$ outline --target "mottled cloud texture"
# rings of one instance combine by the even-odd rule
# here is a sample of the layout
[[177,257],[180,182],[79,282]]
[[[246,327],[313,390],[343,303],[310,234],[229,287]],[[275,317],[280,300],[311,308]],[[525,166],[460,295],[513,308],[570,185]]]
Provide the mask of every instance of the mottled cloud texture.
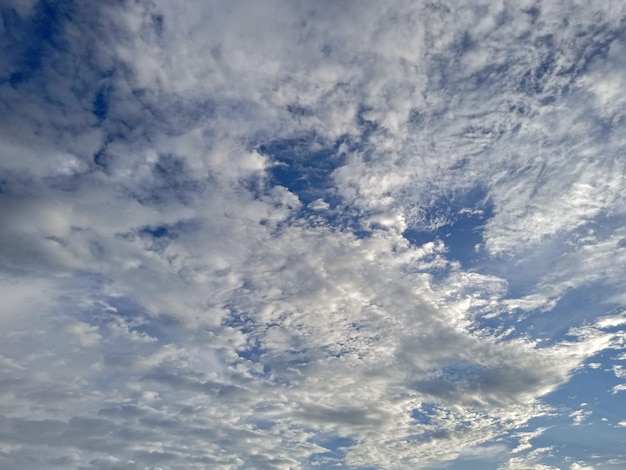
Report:
[[130,1],[5,0],[0,7],[0,467],[8,469],[452,469],[618,469],[626,466],[625,427],[626,223],[626,6],[625,2],[531,1]]

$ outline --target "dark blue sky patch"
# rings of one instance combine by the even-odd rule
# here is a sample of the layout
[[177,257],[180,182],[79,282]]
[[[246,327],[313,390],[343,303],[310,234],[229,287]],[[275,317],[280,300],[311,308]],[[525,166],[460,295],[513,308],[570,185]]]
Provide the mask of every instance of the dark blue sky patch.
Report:
[[453,43],[452,49],[456,54],[461,55],[466,53],[471,50],[474,46],[474,41],[471,36],[471,34],[467,31],[465,31],[459,35]]
[[579,227],[571,233],[570,238],[571,242],[578,244],[581,238],[589,235],[592,230],[594,235],[599,240],[603,240],[605,241],[613,237],[615,232],[626,226],[626,214],[623,213],[609,214],[604,213],[599,215],[593,220]]
[[[527,332],[518,329],[518,324],[519,316],[515,313],[502,312],[501,314],[496,316],[486,315],[477,315],[473,320],[472,331],[490,335],[499,336],[503,334],[512,327],[516,330],[511,332],[507,335],[507,339],[515,338],[525,335]],[[518,312],[520,316],[525,316],[523,312]]]
[[256,330],[257,326],[256,322],[248,314],[237,311],[235,307],[228,305],[224,307],[230,311],[230,313],[226,319],[221,323],[224,325],[241,331],[242,333],[247,334],[252,332]]
[[258,341],[253,341],[248,343],[246,348],[237,350],[237,353],[240,357],[253,362],[260,362],[262,357],[268,350],[262,347]]
[[309,214],[309,221],[311,221],[314,216],[320,217],[323,223],[327,224],[334,228],[338,228],[342,231],[348,232],[355,236],[356,238],[363,239],[370,237],[374,232],[370,227],[363,227],[363,221],[358,214],[350,210],[351,209],[345,210],[339,203],[340,199],[335,200],[329,198],[325,201],[332,205],[333,201],[337,203],[335,208],[327,211],[317,212],[313,215]]
[[153,14],[152,16],[151,14],[152,26],[154,31],[156,35],[160,37],[163,34],[165,26],[164,17],[162,14]]
[[152,226],[144,227],[139,230],[139,235],[148,240],[150,244],[149,250],[159,252],[163,252],[170,243],[170,239],[175,238],[176,233],[172,231],[172,228],[165,225],[158,225],[156,226]]
[[408,122],[412,129],[416,130],[421,129],[424,125],[426,120],[423,112],[415,108],[410,111],[409,115]]
[[93,101],[92,112],[100,122],[106,118],[108,114],[109,110],[109,90],[104,87],[98,90],[95,97]]
[[[345,164],[346,155],[339,150],[342,146],[350,150],[361,150],[364,155],[372,152],[364,149],[362,141],[357,142],[343,137],[329,145],[323,145],[313,134],[297,138],[277,140],[257,147],[259,153],[268,156],[274,164],[270,171],[270,185],[280,185],[297,195],[303,206],[294,216],[312,226],[323,224],[353,233],[359,238],[371,236],[372,230],[363,227],[361,214],[343,205],[343,199],[337,190],[332,175],[335,170]],[[367,110],[361,108],[359,122],[363,128],[363,136],[375,131],[378,127],[375,123],[367,120],[363,115]],[[259,198],[268,187],[262,187],[253,181],[246,186]],[[307,206],[317,199],[321,199],[329,205],[328,209],[316,210]],[[307,114],[305,110],[293,108],[292,112],[299,114]]]
[[93,157],[93,162],[99,167],[106,170],[107,169],[110,158],[107,154],[105,149],[107,148],[103,147],[96,152]]
[[336,205],[338,197],[334,188],[331,175],[334,170],[344,164],[346,157],[337,151],[342,142],[337,142],[329,146],[318,145],[314,136],[307,136],[300,138],[279,140],[257,147],[260,153],[269,157],[275,163],[270,173],[275,183],[283,186],[298,196],[301,202],[306,205],[321,197],[329,202],[334,201]]
[[357,443],[355,440],[349,437],[341,437],[341,436],[318,433],[315,438],[314,443],[329,450],[323,453],[313,455],[308,460],[313,466],[321,468],[334,468],[344,460],[345,456],[345,449],[353,446]]
[[485,189],[477,187],[454,196],[436,198],[429,207],[425,208],[423,216],[424,222],[418,226],[408,228],[404,233],[404,237],[413,244],[418,245],[437,240],[443,241],[448,249],[448,258],[459,261],[464,266],[474,265],[480,258],[480,247],[484,241],[483,234],[485,225],[494,212],[493,204],[489,199]]
[[424,425],[429,425],[433,424],[433,417],[436,415],[440,408],[437,404],[433,403],[423,403],[417,408],[411,411],[411,417],[417,422]]
[[255,427],[255,429],[264,431],[270,429],[274,427],[276,423],[273,421],[265,419],[254,419],[254,418],[250,420],[251,424]]
[[146,227],[140,230],[140,233],[143,233],[151,236],[155,238],[163,238],[168,236],[169,234],[169,230],[167,226],[155,226],[151,227]]
[[74,1],[68,0],[39,0],[34,7],[34,12],[28,20],[24,20],[15,12],[5,7],[1,9],[4,29],[14,47],[13,51],[9,51],[8,66],[6,70],[10,70],[8,79],[10,84],[14,86],[32,77],[36,72],[42,68],[46,55],[53,51],[63,51],[67,47],[63,34],[63,23],[70,19]]
[[104,142],[100,148],[95,152],[93,158],[93,162],[99,167],[106,172],[108,172],[110,165],[114,161],[114,157],[108,152],[109,145],[116,141],[123,141],[127,140],[123,132],[115,131],[117,132],[112,132],[109,130]]

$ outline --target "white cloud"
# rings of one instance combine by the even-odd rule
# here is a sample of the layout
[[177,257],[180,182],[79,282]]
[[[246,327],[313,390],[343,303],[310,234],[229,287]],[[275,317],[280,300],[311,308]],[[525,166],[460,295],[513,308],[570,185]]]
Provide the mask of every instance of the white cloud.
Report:
[[66,324],[64,328],[66,332],[83,346],[92,346],[98,343],[103,338],[98,332],[98,327],[92,326],[83,322],[72,322]]
[[618,384],[611,389],[611,393],[614,394],[616,394],[622,391],[626,390],[626,384]]
[[[33,29],[42,4],[11,1],[3,11],[3,43],[17,44],[0,62],[9,73],[0,84],[0,139],[1,283],[0,373],[7,389],[2,401],[0,462],[9,467],[142,468],[303,468],[330,465],[418,468],[464,457],[499,459],[502,435],[520,440],[505,468],[541,468],[550,448],[533,449],[531,441],[545,429],[525,430],[530,420],[551,411],[542,401],[600,351],[623,348],[623,315],[614,313],[622,300],[624,163],[618,126],[620,121],[621,40],[615,35],[606,55],[593,53],[595,24],[616,29],[625,7],[553,1],[533,9],[530,3],[327,2],[308,6],[283,2],[133,2],[71,6],[50,24],[53,37],[31,64],[10,7]],[[559,327],[572,336],[537,340],[542,333],[523,324],[531,315],[553,315],[565,295],[592,282],[604,289],[597,312],[558,316]],[[454,241],[442,236],[413,245],[407,231],[434,231],[454,224],[456,216],[485,217],[481,240],[475,269],[454,258]],[[320,193],[308,199],[293,185],[272,177],[280,148],[306,169],[293,177],[300,185],[319,184]],[[579,425],[591,411],[579,410],[570,415]],[[465,201],[479,187],[481,201]],[[325,151],[338,159],[325,167]],[[98,93],[106,103],[95,113]],[[441,200],[451,207],[437,212]]]
[[585,465],[585,464],[575,462],[571,465],[570,469],[573,470],[594,470],[594,467]]
[[547,428],[538,428],[531,432],[523,432],[517,433],[516,437],[519,437],[519,445],[511,451],[512,454],[516,454],[533,448],[533,445],[529,442],[533,439],[541,435],[545,432]]
[[582,410],[577,410],[570,414],[569,416],[573,418],[574,425],[580,425],[584,423],[592,413],[592,412],[581,409]]

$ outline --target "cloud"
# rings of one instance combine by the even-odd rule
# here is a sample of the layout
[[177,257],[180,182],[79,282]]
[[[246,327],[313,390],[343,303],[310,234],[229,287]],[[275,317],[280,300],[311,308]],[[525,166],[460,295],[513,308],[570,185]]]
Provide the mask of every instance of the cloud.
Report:
[[[470,459],[505,468],[551,468],[552,447],[532,447],[547,427],[528,428],[533,421],[562,411],[545,401],[587,365],[601,363],[603,351],[623,349],[624,167],[620,133],[623,5],[581,5],[567,1],[532,3],[324,2],[310,6],[282,2],[121,2],[98,4],[11,1],[2,7],[0,109],[7,117],[0,126],[0,235],[2,318],[0,377],[3,386],[0,461],[9,468],[304,468],[340,465],[356,468],[425,468]],[[592,410],[563,415],[579,425]]]
[[570,468],[573,470],[575,469],[578,470],[593,470],[594,468],[594,467],[583,465],[585,464],[576,463],[576,462],[572,464]]

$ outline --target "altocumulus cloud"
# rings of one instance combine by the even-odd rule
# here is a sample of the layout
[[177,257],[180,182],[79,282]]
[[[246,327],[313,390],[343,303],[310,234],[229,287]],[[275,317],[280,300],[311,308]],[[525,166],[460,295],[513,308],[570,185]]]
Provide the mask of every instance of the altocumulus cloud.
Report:
[[3,468],[151,469],[474,468],[620,468],[626,463],[624,416],[626,216],[626,149],[622,131],[626,118],[626,6],[620,1],[582,3],[571,0],[414,2],[142,1],[89,2],[38,0],[7,0],[0,7],[0,300],[0,462]]

